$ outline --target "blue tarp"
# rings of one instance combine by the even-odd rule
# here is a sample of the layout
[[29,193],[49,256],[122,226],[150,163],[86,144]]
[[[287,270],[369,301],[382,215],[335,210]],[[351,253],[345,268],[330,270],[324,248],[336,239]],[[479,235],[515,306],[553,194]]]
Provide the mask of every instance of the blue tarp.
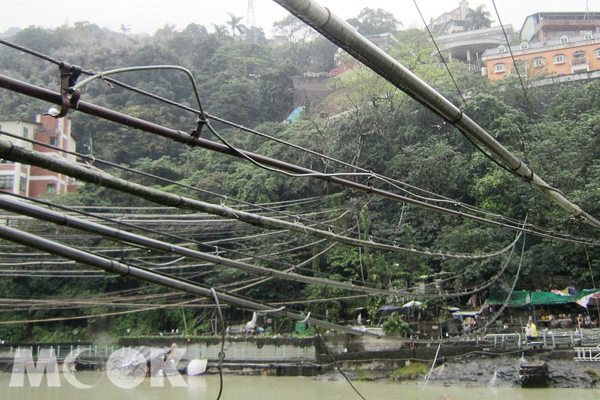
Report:
[[293,110],[289,115],[283,122],[284,123],[290,123],[295,121],[299,119],[303,111],[304,107],[300,106]]

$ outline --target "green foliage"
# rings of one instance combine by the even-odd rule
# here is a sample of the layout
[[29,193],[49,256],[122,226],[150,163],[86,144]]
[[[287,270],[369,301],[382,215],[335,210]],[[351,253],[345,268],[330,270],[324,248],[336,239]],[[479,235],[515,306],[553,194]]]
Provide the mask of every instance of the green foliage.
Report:
[[72,342],[82,341],[86,339],[85,333],[86,331],[84,327],[78,326],[53,326],[51,327],[39,325],[34,325],[32,333],[32,340],[37,343],[49,343]]
[[491,14],[487,11],[485,11],[485,5],[481,4],[475,9],[470,9],[467,15],[467,19],[465,27],[465,30],[474,30],[479,29],[486,28],[490,27],[493,21],[489,18]]
[[591,378],[595,380],[598,380],[600,377],[600,375],[596,369],[591,368],[587,368],[585,371],[586,374]]
[[[52,30],[31,27],[14,36],[16,42],[97,71],[133,65],[177,64],[188,67],[197,81],[203,106],[208,112],[305,148],[390,177],[387,182],[355,175],[347,179],[445,206],[453,202],[457,211],[468,212],[471,205],[485,210],[482,216],[500,220],[498,214],[567,235],[596,235],[525,183],[493,163],[452,127],[367,68],[357,68],[331,80],[327,89],[334,92],[318,107],[308,103],[303,118],[287,126],[281,123],[295,105],[292,77],[308,72],[322,72],[332,68],[336,47],[292,16],[278,22],[274,27],[289,40],[280,46],[270,46],[259,28],[242,29],[242,19],[231,14],[229,24],[213,30],[193,23],[180,32],[169,24],[147,39],[132,37],[125,26],[119,34],[85,22]],[[285,210],[292,215],[301,214],[317,226],[324,221],[345,234],[399,246],[475,255],[498,251],[514,240],[515,233],[343,188],[327,179],[292,178],[257,166],[246,160],[187,146],[140,131],[73,112],[69,113],[80,151],[202,190],[198,191],[127,172],[108,170],[111,174],[177,194],[231,207],[235,199],[253,203],[267,203],[319,197],[320,206],[303,205]],[[491,86],[483,77],[469,74],[459,62],[448,64],[467,99],[466,112],[501,143],[528,163],[539,175],[593,215],[600,215],[600,82],[530,87],[528,93],[535,110],[530,110],[519,88],[510,82]],[[507,258],[471,259],[448,259],[338,245],[321,254],[325,247],[309,237],[289,232],[263,236],[264,230],[227,220],[232,228],[224,233],[190,229],[189,239],[211,242],[217,239],[244,238],[243,243],[231,241],[223,251],[241,258],[258,256],[250,262],[270,268],[293,268],[314,256],[309,263],[297,269],[303,274],[384,288],[412,288],[422,275],[449,272],[454,278],[443,283],[443,290],[451,291],[476,286],[494,276]],[[550,289],[563,278],[576,285],[590,287],[592,277],[599,282],[600,250],[530,236],[526,240],[519,288]],[[399,23],[385,10],[365,8],[353,22],[363,34],[393,32],[400,41],[388,50],[392,56],[452,100],[461,101],[446,70],[433,55],[434,49],[426,32],[417,29],[397,30]],[[97,80],[85,86],[82,99],[188,133],[197,126],[197,116]],[[7,298],[41,296],[45,298],[84,297],[104,292],[141,288],[139,283],[120,278],[81,280],[14,277],[0,280],[0,294]],[[234,146],[311,169],[326,172],[358,172],[353,168],[213,121],[213,126]],[[112,334],[153,335],[162,330],[184,329],[181,310],[159,310],[98,320],[96,327],[110,329]],[[118,79],[194,108],[198,106],[188,78],[179,72],[151,71],[118,75]],[[59,75],[55,66],[32,58],[24,63],[20,52],[0,47],[0,69],[10,76],[57,91]],[[349,296],[345,291],[324,287],[271,280],[244,290],[243,295],[267,301]],[[61,205],[94,206],[96,212],[114,213],[114,206],[145,207],[152,203],[87,183],[76,193],[56,199]],[[0,325],[0,340],[73,340],[92,334],[92,327],[73,322],[55,326]],[[334,321],[354,318],[352,311],[366,306],[373,320],[383,297],[312,303],[306,310]],[[0,118],[30,120],[48,105],[4,91],[0,99]],[[220,286],[253,278],[247,273],[227,268],[207,268],[193,278],[207,285]],[[3,320],[79,315],[81,310],[26,310],[3,313]],[[211,333],[206,314],[185,310],[189,332]],[[51,229],[49,235],[73,234],[69,244],[96,247],[115,245],[109,241],[79,237],[70,231]],[[408,325],[395,314],[383,325],[389,334],[408,333]],[[511,283],[516,266],[514,262],[495,285],[505,287]],[[480,5],[470,19],[484,21],[488,14]],[[19,228],[35,230],[36,224],[20,220]],[[202,139],[216,140],[205,127]],[[96,307],[93,311],[110,311],[109,307]]]
[[388,316],[383,324],[383,328],[386,335],[390,336],[395,335],[404,335],[412,332],[409,323],[403,320],[402,318],[397,312],[393,312],[392,314]]
[[0,325],[0,340],[13,343],[17,343],[23,341],[26,336],[25,330],[26,326],[22,324],[6,324],[4,325]]
[[377,9],[377,10],[367,7],[360,11],[358,17],[349,19],[348,22],[352,25],[363,35],[368,36],[389,33],[393,33],[397,30],[401,23],[395,19],[393,14],[380,8]]
[[416,362],[414,363],[410,363],[401,368],[398,369],[392,374],[391,379],[396,380],[410,380],[418,378],[420,376],[426,375],[428,372],[427,364]]

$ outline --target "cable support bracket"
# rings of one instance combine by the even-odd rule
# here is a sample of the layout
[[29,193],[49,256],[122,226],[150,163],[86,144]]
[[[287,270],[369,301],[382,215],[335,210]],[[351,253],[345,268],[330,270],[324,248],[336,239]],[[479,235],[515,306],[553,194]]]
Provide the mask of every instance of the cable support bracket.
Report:
[[201,118],[198,118],[197,123],[197,127],[190,132],[190,136],[196,139],[200,138],[203,126],[207,123],[205,117]]
[[59,66],[60,76],[60,89],[61,99],[62,99],[60,112],[53,117],[57,118],[61,118],[67,115],[68,112],[71,107],[77,107],[81,94],[78,90],[74,90],[73,88],[82,72],[82,68],[78,66],[72,65],[66,62],[61,62]]
[[234,209],[228,206],[227,206],[226,202],[227,200],[227,196],[224,196],[224,199],[220,199],[220,204],[224,211],[228,214],[232,214],[235,218],[239,220],[240,217],[239,216],[235,211]]
[[367,193],[372,193],[375,175],[372,171],[369,171],[369,176],[368,176],[366,181],[366,185],[368,188]]

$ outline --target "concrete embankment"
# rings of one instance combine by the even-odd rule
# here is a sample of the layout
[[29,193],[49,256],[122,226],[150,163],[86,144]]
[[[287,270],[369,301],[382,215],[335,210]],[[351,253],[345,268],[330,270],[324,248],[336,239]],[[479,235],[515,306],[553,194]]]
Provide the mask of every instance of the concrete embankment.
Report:
[[[594,387],[600,376],[600,367],[593,363],[577,362],[573,359],[575,353],[574,349],[550,349],[534,348],[498,349],[481,342],[445,342],[440,347],[438,342],[404,340],[397,338],[383,338],[379,339],[341,335],[325,335],[322,341],[317,337],[300,338],[227,337],[224,345],[225,357],[222,364],[225,372],[240,374],[262,374],[278,376],[333,376],[337,364],[354,379],[389,379],[397,369],[415,362],[424,362],[430,367],[435,363],[430,379],[430,384],[469,386],[493,385],[502,386],[519,384],[519,367],[523,362],[540,360],[549,363],[549,387]],[[89,343],[57,344],[53,345],[60,365],[69,351],[78,350],[85,354],[85,361],[79,367],[101,368],[112,352],[122,348],[128,349],[140,346],[169,347],[174,343],[185,350],[182,365],[195,358],[209,359],[208,373],[217,372],[221,347],[221,338],[192,338],[188,339],[168,337],[164,338],[150,338],[122,339],[117,346],[100,346]],[[19,350],[16,345],[6,345],[1,348],[0,371],[11,372],[15,354]],[[28,349],[36,360],[41,349],[48,348],[47,344],[22,345],[20,349]],[[421,376],[417,380],[426,378]]]

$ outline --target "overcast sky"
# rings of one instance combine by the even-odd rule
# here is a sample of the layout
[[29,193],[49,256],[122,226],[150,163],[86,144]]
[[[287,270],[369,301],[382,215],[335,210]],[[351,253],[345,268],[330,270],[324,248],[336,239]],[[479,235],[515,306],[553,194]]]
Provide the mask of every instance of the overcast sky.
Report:
[[[72,26],[74,22],[87,21],[117,31],[123,24],[131,27],[133,33],[145,32],[153,34],[166,24],[175,24],[177,30],[181,30],[191,23],[201,24],[212,30],[213,24],[224,25],[228,18],[228,12],[246,20],[249,0],[198,0],[194,1],[176,0],[110,0],[94,1],[82,0],[78,1],[54,0],[49,1],[33,0],[4,1],[2,14],[0,18],[0,33],[12,27],[26,28],[31,25],[52,28],[66,24]],[[587,6],[590,11],[600,11],[600,0],[495,0],[503,24],[512,24],[515,29],[519,30],[526,16],[541,11],[585,11]],[[316,2],[329,8],[336,14],[345,19],[357,16],[363,7],[380,8],[393,13],[406,27],[423,27],[412,0],[320,0]],[[262,27],[269,38],[272,34],[271,26],[273,22],[283,19],[287,14],[283,8],[271,0],[253,0],[256,25]],[[458,7],[459,0],[416,0],[427,22],[431,18]],[[498,20],[491,0],[469,0],[470,7],[475,8],[481,4],[485,5],[496,25]]]

